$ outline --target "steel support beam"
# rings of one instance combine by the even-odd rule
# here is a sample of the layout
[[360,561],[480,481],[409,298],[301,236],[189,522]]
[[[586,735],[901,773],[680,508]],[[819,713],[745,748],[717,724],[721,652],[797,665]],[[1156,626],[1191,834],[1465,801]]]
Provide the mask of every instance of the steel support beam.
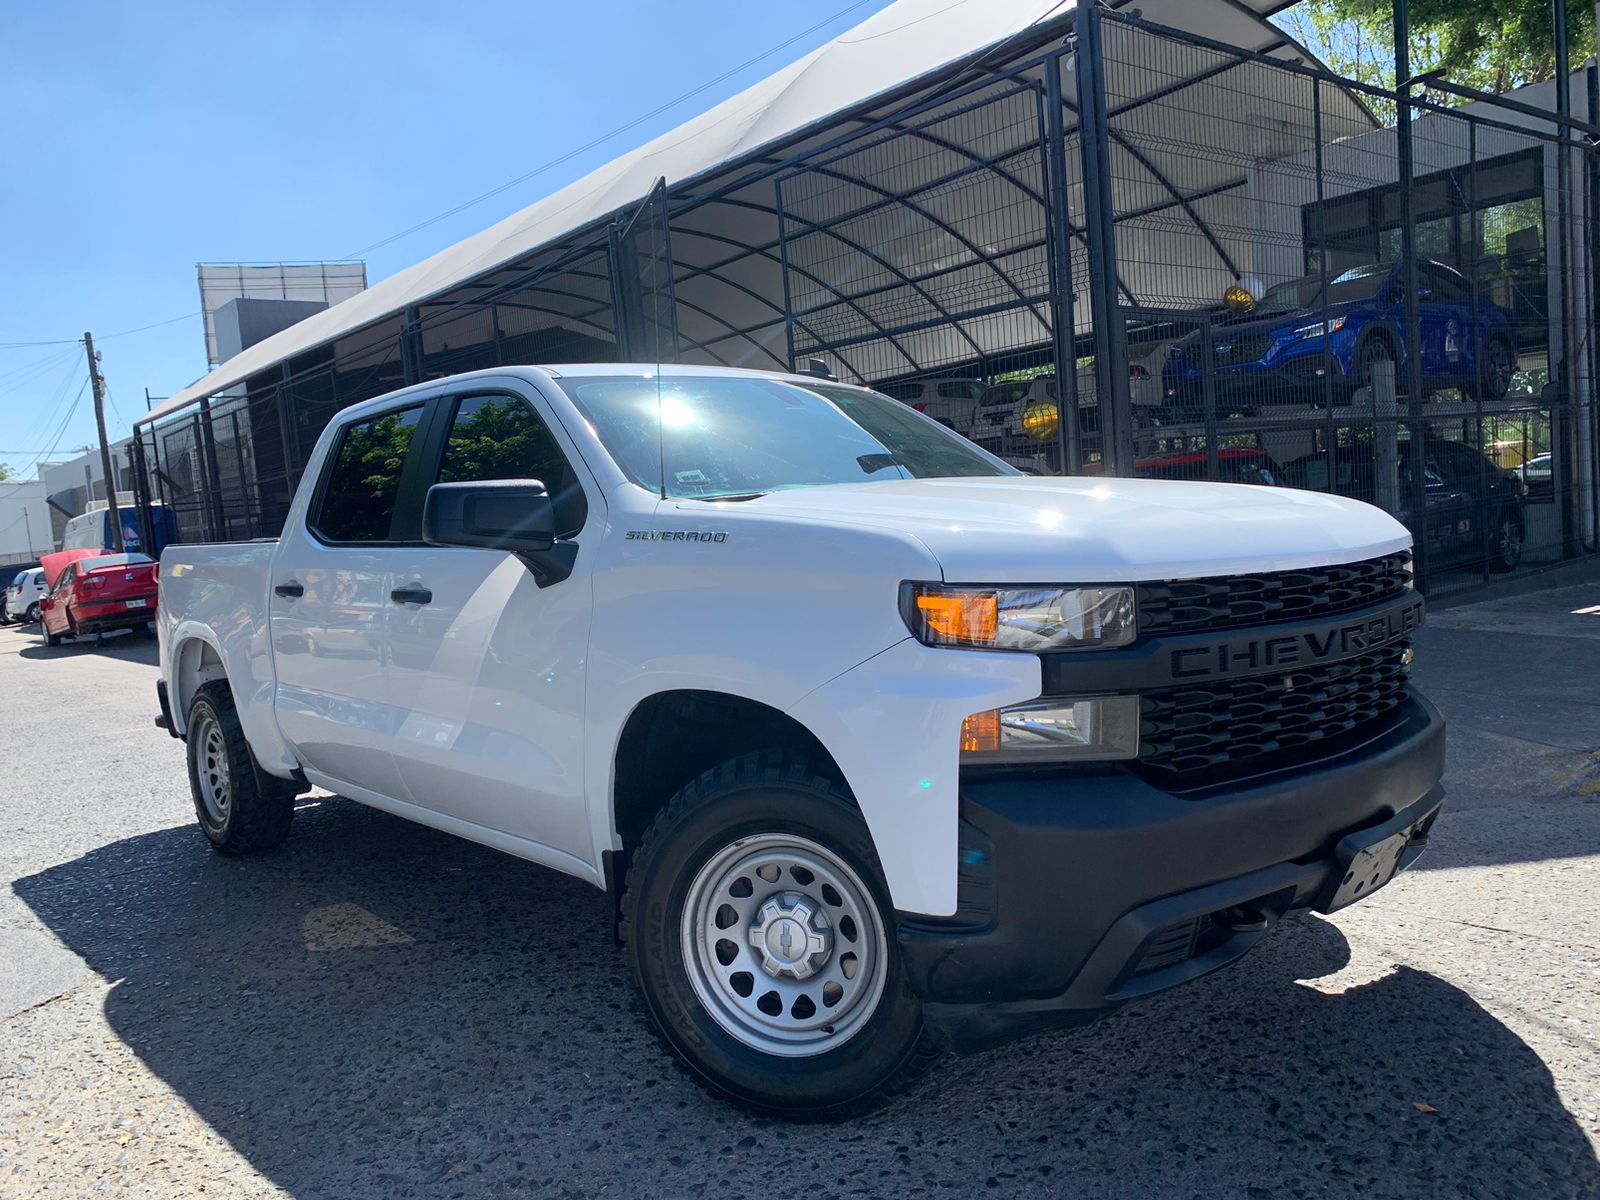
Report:
[[1072,236],[1068,198],[1063,99],[1061,91],[1061,57],[1047,59],[1044,91],[1045,161],[1047,185],[1046,228],[1051,298],[1051,324],[1059,402],[1058,439],[1060,473],[1074,476],[1081,471],[1082,461],[1076,363],[1076,346],[1073,283],[1071,259]]
[[1408,501],[1414,542],[1414,563],[1419,590],[1426,591],[1428,583],[1426,533],[1426,487],[1422,461],[1426,431],[1423,425],[1423,389],[1417,265],[1414,230],[1414,156],[1411,99],[1412,80],[1409,59],[1410,24],[1407,0],[1393,0],[1393,30],[1396,88],[1396,154],[1400,204],[1405,376],[1407,417],[1413,460]]
[[1086,240],[1089,254],[1090,291],[1103,471],[1111,475],[1131,475],[1133,464],[1131,401],[1124,345],[1125,331],[1116,298],[1118,277],[1105,84],[1102,39],[1102,10],[1094,3],[1080,3],[1075,13],[1076,68],[1085,211]]

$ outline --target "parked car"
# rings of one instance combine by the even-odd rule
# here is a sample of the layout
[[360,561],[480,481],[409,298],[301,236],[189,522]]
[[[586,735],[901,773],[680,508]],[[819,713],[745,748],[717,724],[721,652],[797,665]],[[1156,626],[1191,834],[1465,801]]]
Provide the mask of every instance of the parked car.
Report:
[[157,604],[156,563],[148,556],[140,554],[109,554],[84,557],[65,564],[39,605],[41,627],[47,646],[57,646],[63,638],[96,635],[115,629],[153,628]]
[[[109,509],[101,508],[77,515],[68,520],[63,532],[62,546],[64,550],[89,549],[108,553],[115,550]],[[150,514],[156,540],[154,549],[143,547],[137,508],[129,506],[119,508],[120,523],[123,527],[123,552],[148,552],[155,556],[169,543],[177,539],[176,525],[172,513],[162,504],[158,502],[150,504]]]
[[1530,501],[1548,501],[1554,498],[1553,471],[1553,462],[1551,453],[1546,452],[1529,459],[1518,470],[1524,489],[1526,499]]
[[967,437],[975,427],[978,402],[985,389],[981,380],[954,378],[907,381],[881,385],[875,390],[902,402],[962,434]]
[[[1322,278],[1310,276],[1272,286],[1247,315],[1217,319],[1212,326],[1212,378],[1219,404],[1235,408],[1273,399],[1321,400],[1325,376],[1331,377],[1336,398],[1347,401],[1354,391],[1371,386],[1377,363],[1393,363],[1397,392],[1406,388],[1403,264],[1391,261],[1351,268],[1328,282],[1325,338]],[[1427,387],[1474,386],[1481,370],[1485,397],[1500,400],[1510,389],[1518,358],[1510,314],[1480,294],[1475,307],[1470,283],[1450,266],[1431,260],[1418,261],[1421,374]],[[1166,389],[1179,408],[1196,409],[1203,395],[1204,361],[1199,334],[1187,337],[1166,365]]]
[[[1527,526],[1520,478],[1471,446],[1443,439],[1427,440],[1423,469],[1426,511],[1426,550],[1435,565],[1487,559],[1492,570],[1511,571],[1521,563]],[[1330,480],[1327,455],[1319,452],[1293,460],[1282,469],[1282,477],[1287,486],[1335,493],[1373,503],[1378,501],[1375,459],[1370,443],[1339,447],[1335,452],[1336,478]],[[1408,440],[1397,443],[1396,516],[1411,525],[1413,448]]]
[[[344,410],[322,432],[276,541],[168,547],[162,559],[160,721],[184,740],[199,829],[219,852],[237,854],[277,844],[290,832],[296,794],[313,785],[571,873],[609,891],[643,1008],[699,1082],[761,1112],[835,1119],[882,1104],[947,1047],[970,1048],[1098,1016],[1237,960],[1281,917],[1342,908],[1380,888],[1422,851],[1442,802],[1443,722],[1406,676],[1424,602],[1408,585],[1408,533],[1392,516],[1349,499],[1206,483],[1027,478],[936,422],[872,391],[810,377],[695,366],[506,367],[428,382]],[[304,640],[349,622],[357,658],[319,656]],[[364,581],[377,581],[378,620],[349,603]],[[600,945],[613,927],[596,919],[587,932]]]
[[[987,388],[980,399],[973,431],[967,436],[992,453],[1023,467],[1039,456],[1050,460],[1058,437],[1059,389],[1055,375],[1041,375],[1031,379],[1002,382]],[[1172,342],[1148,342],[1130,348],[1129,373],[1130,398],[1137,423],[1150,424],[1163,404],[1161,367],[1172,347]],[[1098,436],[1100,428],[1097,376],[1093,361],[1080,365],[1075,372],[1081,434],[1086,437]]]
[[39,618],[39,604],[47,592],[42,568],[35,566],[18,572],[5,592],[3,600],[3,611],[0,615],[0,623],[31,623]]
[[0,590],[0,624],[10,623],[22,620],[25,610],[11,608],[9,594],[11,588],[25,572],[39,568],[40,564],[38,560],[0,565],[0,581],[4,586],[4,590]]
[[[1280,485],[1282,469],[1264,449],[1245,447],[1224,447],[1217,450],[1218,477],[1220,482],[1275,486]],[[1208,456],[1204,449],[1153,456],[1135,462],[1135,475],[1140,478],[1178,480],[1206,480],[1209,467]]]

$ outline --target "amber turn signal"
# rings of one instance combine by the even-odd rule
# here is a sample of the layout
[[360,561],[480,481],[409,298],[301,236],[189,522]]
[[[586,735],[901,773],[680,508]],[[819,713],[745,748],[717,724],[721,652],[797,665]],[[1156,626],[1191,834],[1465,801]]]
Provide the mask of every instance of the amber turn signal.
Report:
[[998,624],[998,608],[996,595],[986,592],[919,593],[915,598],[916,607],[927,629],[941,641],[954,644],[988,644],[995,640]]
[[998,752],[1001,742],[1000,710],[989,710],[967,716],[963,721],[960,737],[960,751],[965,754]]

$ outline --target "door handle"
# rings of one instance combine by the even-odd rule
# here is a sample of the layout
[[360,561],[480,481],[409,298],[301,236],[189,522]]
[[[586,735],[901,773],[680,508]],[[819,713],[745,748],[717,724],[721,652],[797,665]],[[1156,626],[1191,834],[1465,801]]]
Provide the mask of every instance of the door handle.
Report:
[[390,594],[392,601],[403,604],[410,603],[421,605],[429,604],[433,598],[430,590],[420,585],[411,585],[393,589]]
[[304,595],[304,586],[295,580],[274,586],[273,591],[277,596],[287,598],[297,598]]

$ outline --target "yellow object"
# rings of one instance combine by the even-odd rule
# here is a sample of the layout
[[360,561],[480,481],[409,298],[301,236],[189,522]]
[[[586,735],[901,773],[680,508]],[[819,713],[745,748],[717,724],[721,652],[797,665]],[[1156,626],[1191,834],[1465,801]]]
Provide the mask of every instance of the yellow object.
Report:
[[964,753],[987,752],[997,751],[1000,746],[1000,710],[989,710],[970,715],[964,719],[960,737],[960,750]]
[[1255,307],[1256,301],[1249,291],[1240,285],[1236,284],[1229,287],[1223,294],[1223,300],[1224,306],[1234,313],[1250,313]]
[[1043,441],[1055,438],[1059,430],[1059,409],[1057,403],[1045,401],[1033,404],[1026,409],[1023,415],[1023,428],[1026,435],[1035,440]]
[[916,597],[916,604],[929,630],[948,642],[986,644],[994,642],[998,626],[998,604],[994,593],[966,593],[962,594],[924,594]]

